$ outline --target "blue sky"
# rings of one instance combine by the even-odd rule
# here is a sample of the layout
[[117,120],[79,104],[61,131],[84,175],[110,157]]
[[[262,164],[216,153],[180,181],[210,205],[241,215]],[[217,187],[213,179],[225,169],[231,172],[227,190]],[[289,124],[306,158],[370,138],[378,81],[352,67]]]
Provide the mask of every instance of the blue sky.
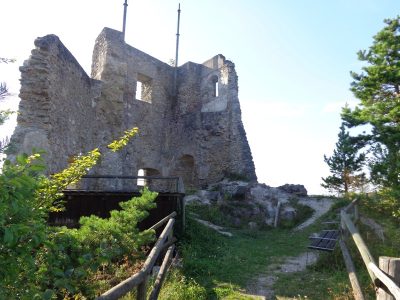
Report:
[[[180,64],[187,61],[202,62],[219,53],[235,63],[239,79],[239,93],[244,123],[254,158],[259,181],[274,186],[290,183],[304,184],[311,194],[323,193],[320,177],[328,175],[328,170],[323,161],[323,154],[332,154],[340,124],[340,107],[347,102],[351,105],[357,103],[349,90],[351,80],[349,71],[359,71],[362,65],[357,59],[357,50],[369,48],[373,36],[384,26],[383,19],[394,17],[400,12],[400,2],[393,0],[337,0],[333,1],[313,0],[180,0],[129,0],[126,39],[127,43],[166,62],[175,56],[176,10],[180,1],[182,10],[181,21]],[[3,12],[0,24],[2,31],[2,41],[0,45],[0,57],[12,57],[18,59],[16,64],[0,65],[0,81],[7,81],[13,94],[18,94],[18,68],[29,55],[36,37],[52,33],[57,35],[90,75],[91,56],[95,39],[103,27],[122,29],[123,0],[34,0],[3,0],[1,8]],[[4,127],[0,128],[0,137],[9,132],[15,122],[11,121]],[[15,106],[14,97],[2,106]]]

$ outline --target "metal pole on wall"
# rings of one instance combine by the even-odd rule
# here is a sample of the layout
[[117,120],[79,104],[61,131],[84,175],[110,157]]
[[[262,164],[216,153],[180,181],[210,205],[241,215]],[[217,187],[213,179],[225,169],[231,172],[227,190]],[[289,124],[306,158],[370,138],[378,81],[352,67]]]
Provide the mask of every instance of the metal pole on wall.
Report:
[[180,36],[179,32],[180,26],[180,15],[181,11],[180,7],[180,3],[179,2],[178,11],[178,19],[177,26],[176,43],[176,49],[175,64],[174,81],[174,91],[175,97],[177,94],[177,76],[178,58],[179,38]]
[[123,27],[122,29],[123,39],[125,42],[125,38],[126,22],[127,9],[128,3],[127,5],[127,0],[125,0],[124,5],[123,3],[124,7],[123,20]]

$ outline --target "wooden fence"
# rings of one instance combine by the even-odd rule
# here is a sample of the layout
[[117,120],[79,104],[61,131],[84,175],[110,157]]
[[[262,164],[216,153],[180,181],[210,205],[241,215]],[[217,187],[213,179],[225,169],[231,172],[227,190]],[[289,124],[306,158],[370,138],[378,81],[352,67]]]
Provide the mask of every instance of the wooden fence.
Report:
[[400,283],[400,258],[384,257],[379,257],[379,268],[365,243],[355,225],[359,218],[358,202],[359,198],[354,201],[341,211],[341,220],[342,238],[339,243],[340,245],[353,290],[353,293],[356,300],[365,300],[358,280],[356,274],[354,264],[345,243],[346,236],[351,235],[352,238],[360,254],[369,274],[370,278],[376,289],[377,300],[400,300],[400,289],[397,283]]
[[154,265],[162,253],[167,249],[161,266],[152,289],[149,299],[153,300],[157,299],[171,260],[173,255],[176,239],[173,235],[173,229],[175,221],[176,212],[174,212],[161,220],[150,228],[155,230],[166,223],[165,227],[159,237],[154,246],[147,257],[141,270],[104,293],[96,299],[101,300],[111,300],[118,299],[125,295],[129,292],[136,288],[137,290],[137,300],[145,300],[147,296],[147,285],[149,277]]

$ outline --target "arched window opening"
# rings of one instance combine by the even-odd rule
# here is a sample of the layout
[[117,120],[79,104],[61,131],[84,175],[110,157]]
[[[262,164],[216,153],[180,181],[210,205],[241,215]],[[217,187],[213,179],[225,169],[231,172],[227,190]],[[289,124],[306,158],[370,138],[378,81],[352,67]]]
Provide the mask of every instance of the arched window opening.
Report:
[[[138,178],[137,181],[137,185],[142,187],[146,186],[146,182],[144,178]],[[139,169],[138,171],[138,175],[136,176],[140,177],[145,176],[145,172],[144,169]]]
[[[138,170],[138,177],[144,177],[159,176],[160,174],[161,173],[157,170],[152,168],[144,168]],[[145,178],[138,178],[137,181],[137,186],[142,186],[140,187],[149,186],[151,183],[151,179]]]
[[218,76],[213,76],[211,80],[212,82],[212,86],[213,90],[212,95],[214,97],[218,97],[219,95],[219,81]]

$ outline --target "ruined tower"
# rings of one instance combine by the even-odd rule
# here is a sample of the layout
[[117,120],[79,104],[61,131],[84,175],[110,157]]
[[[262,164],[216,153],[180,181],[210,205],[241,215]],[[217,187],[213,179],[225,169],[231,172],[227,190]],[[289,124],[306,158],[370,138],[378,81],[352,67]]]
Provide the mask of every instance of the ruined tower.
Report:
[[11,141],[15,152],[31,152],[32,147],[44,149],[47,153],[46,157],[49,174],[59,171],[66,167],[69,158],[105,144],[120,136],[124,130],[139,126],[139,134],[122,152],[106,155],[92,172],[99,174],[134,176],[142,169],[146,175],[177,176],[182,177],[186,187],[201,187],[218,181],[231,174],[238,174],[256,182],[255,169],[242,121],[238,93],[238,79],[233,63],[218,55],[201,64],[188,62],[178,68],[176,96],[174,89],[174,68],[167,64],[125,43],[121,32],[105,27],[96,40],[93,54],[92,73],[90,78],[57,36],[50,35],[37,39],[31,56],[21,68],[21,99],[17,127]]

